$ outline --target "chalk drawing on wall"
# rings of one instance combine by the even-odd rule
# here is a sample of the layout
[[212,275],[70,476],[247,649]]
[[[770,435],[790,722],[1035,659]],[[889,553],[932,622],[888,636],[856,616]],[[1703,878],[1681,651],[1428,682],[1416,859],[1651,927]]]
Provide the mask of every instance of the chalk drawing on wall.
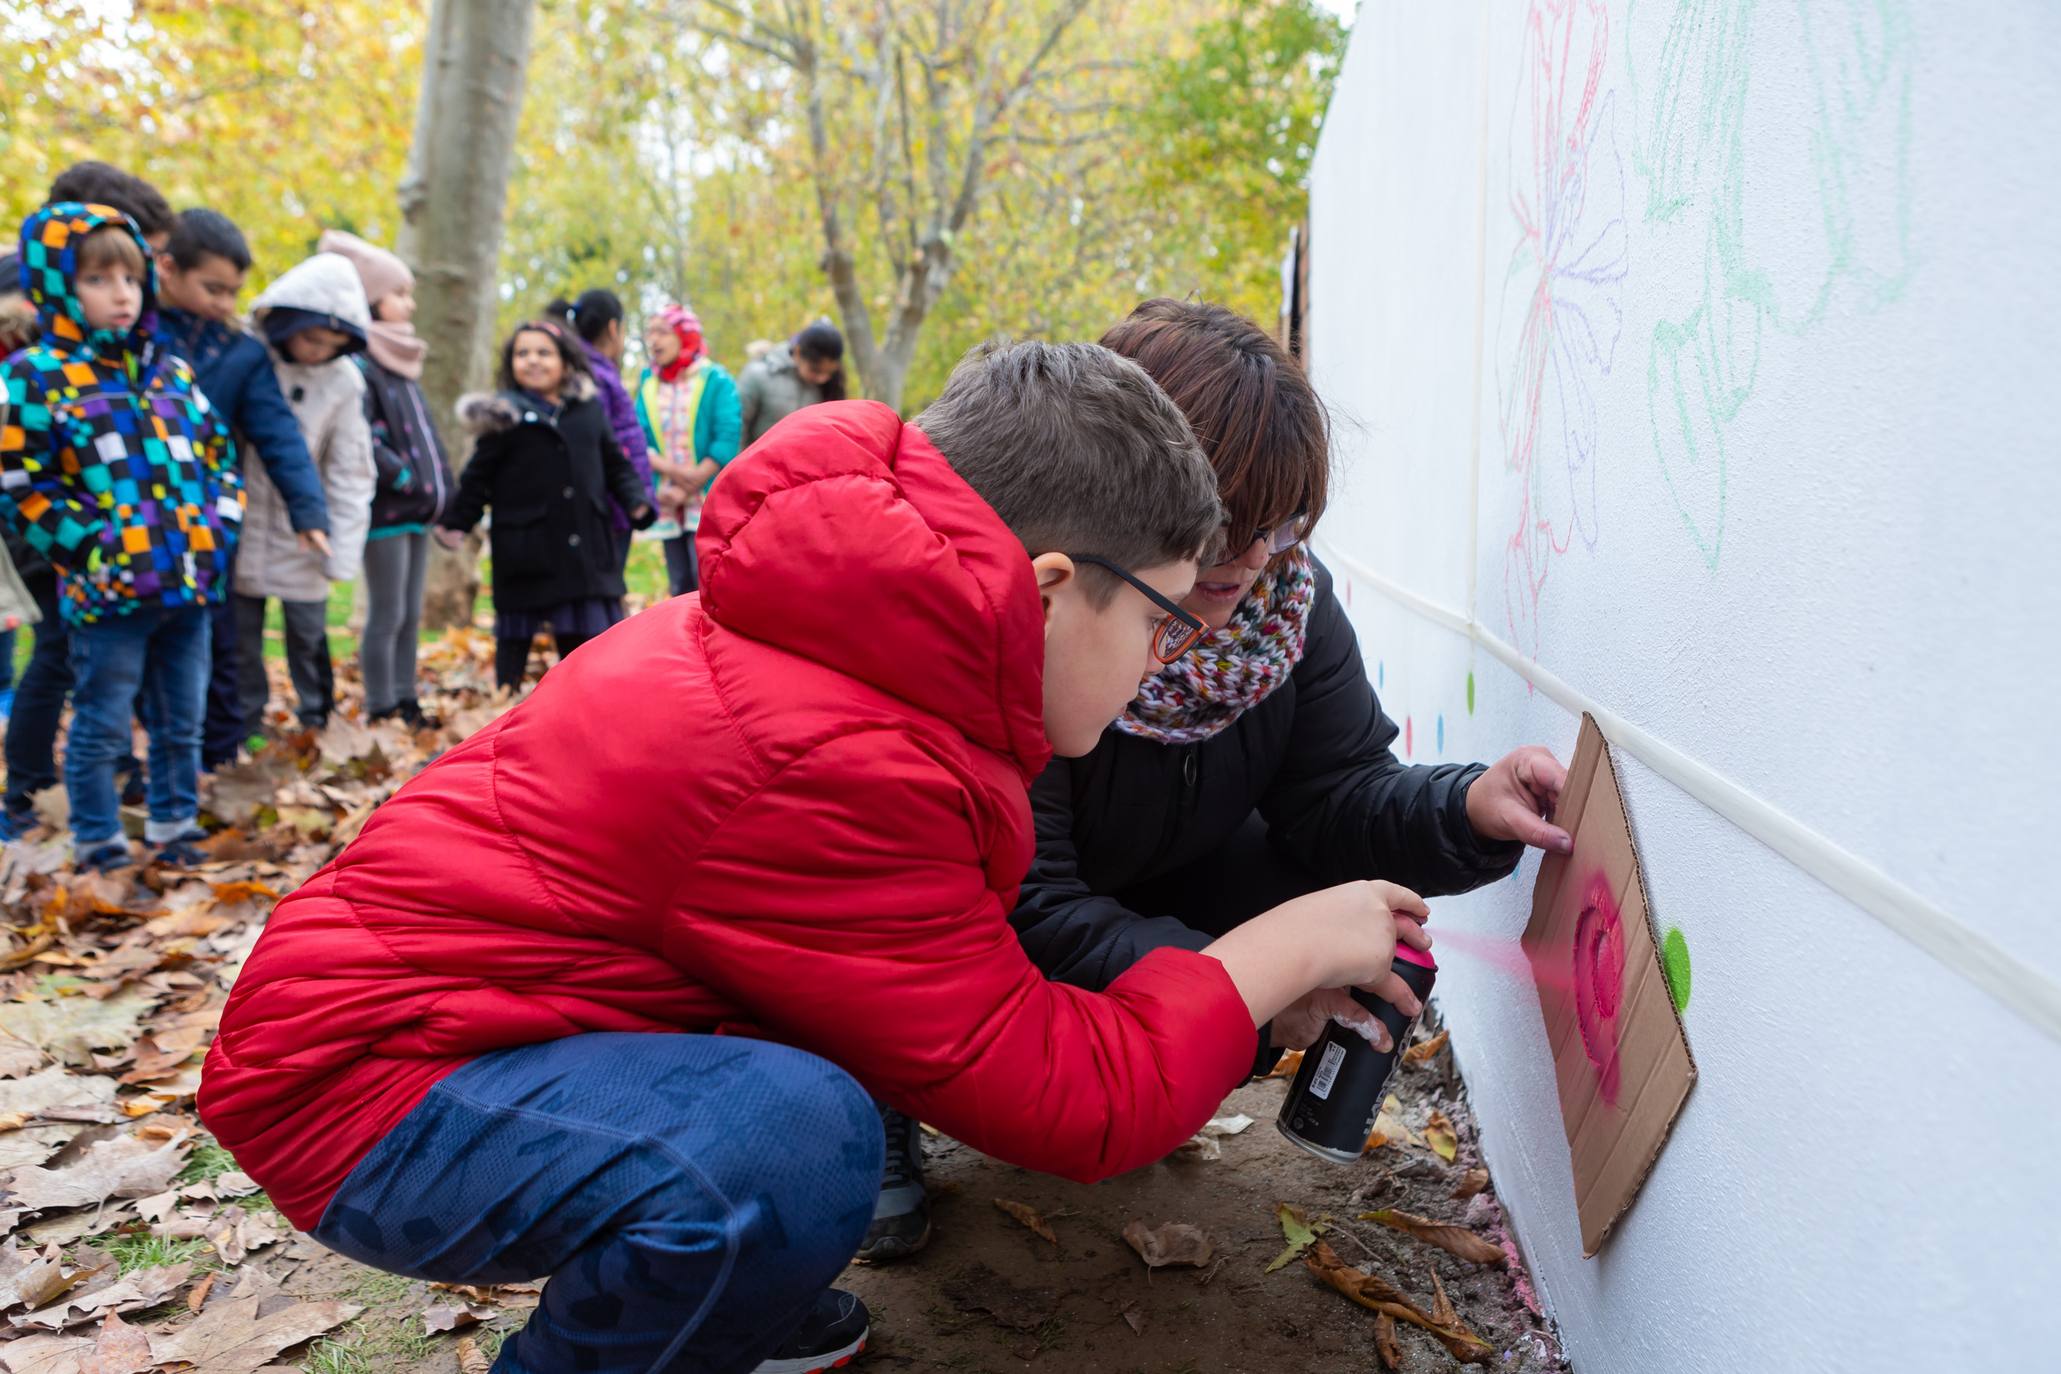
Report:
[[1500,432],[1506,464],[1520,485],[1518,519],[1505,551],[1505,601],[1512,642],[1533,659],[1538,653],[1538,605],[1552,559],[1567,552],[1577,538],[1591,551],[1597,543],[1597,390],[1613,366],[1623,322],[1619,294],[1628,269],[1625,175],[1615,129],[1615,91],[1603,90],[1610,21],[1602,0],[1533,0],[1527,13],[1521,63],[1508,126],[1508,207],[1519,234],[1504,276],[1496,358]]
[[[1909,275],[1910,24],[1903,0],[1672,0],[1656,61],[1635,50],[1640,4],[1631,0],[1626,9],[1627,82],[1635,170],[1646,183],[1645,223],[1703,231],[1701,280],[1687,283],[1696,296],[1666,308],[1652,335],[1647,382],[1654,448],[1665,486],[1708,568],[1718,568],[1726,518],[1729,433],[1752,398],[1767,329],[1801,337],[1823,318],[1837,291],[1850,285],[1860,308],[1875,308],[1899,296]],[[1788,122],[1769,117],[1749,135],[1752,65],[1786,58],[1800,65],[1812,103],[1801,142],[1784,143]],[[1754,214],[1759,203],[1777,207],[1773,217]],[[1791,176],[1802,181],[1794,197],[1784,189]],[[1751,179],[1746,164],[1749,145],[1757,158]]]

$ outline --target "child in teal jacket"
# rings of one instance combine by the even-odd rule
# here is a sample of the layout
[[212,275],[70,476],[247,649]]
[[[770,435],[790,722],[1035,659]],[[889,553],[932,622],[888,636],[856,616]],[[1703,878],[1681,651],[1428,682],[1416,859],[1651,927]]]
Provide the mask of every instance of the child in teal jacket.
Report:
[[646,343],[651,362],[640,377],[636,398],[637,412],[655,454],[651,468],[660,479],[656,495],[663,520],[674,522],[665,543],[671,595],[680,596],[698,589],[698,570],[693,548],[702,503],[721,471],[741,450],[742,413],[736,385],[729,373],[709,356],[698,318],[684,306],[668,305],[647,326]]

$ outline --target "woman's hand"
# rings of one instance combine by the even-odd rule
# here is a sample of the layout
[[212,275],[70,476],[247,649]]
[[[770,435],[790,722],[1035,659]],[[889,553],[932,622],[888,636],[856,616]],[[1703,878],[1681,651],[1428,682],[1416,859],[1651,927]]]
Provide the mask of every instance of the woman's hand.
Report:
[[1572,839],[1565,830],[1543,819],[1552,814],[1566,781],[1566,770],[1548,750],[1540,746],[1522,746],[1495,764],[1469,786],[1465,802],[1468,819],[1476,835],[1490,840],[1516,840],[1540,849],[1563,854],[1572,853]]
[[327,531],[319,529],[310,529],[297,532],[297,541],[300,551],[317,553],[326,560],[334,555]]
[[434,529],[433,534],[437,542],[444,548],[455,551],[461,549],[465,542],[465,534],[459,531],[439,526]]
[[1271,1023],[1271,1047],[1279,1049],[1306,1049],[1317,1041],[1331,1022],[1337,1020],[1355,1028],[1380,1051],[1393,1049],[1393,1040],[1387,1027],[1344,989],[1322,988],[1308,993],[1275,1016]]

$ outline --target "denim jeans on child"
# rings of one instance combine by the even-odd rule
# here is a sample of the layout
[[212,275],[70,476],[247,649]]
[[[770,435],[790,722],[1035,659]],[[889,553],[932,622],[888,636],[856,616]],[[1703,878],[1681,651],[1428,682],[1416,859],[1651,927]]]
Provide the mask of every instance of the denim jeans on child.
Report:
[[148,605],[69,631],[74,714],[66,746],[64,767],[75,845],[80,854],[122,837],[115,765],[130,753],[133,719],[141,718],[149,739],[147,782],[151,840],[163,843],[191,825],[197,816],[201,726],[209,666],[209,616],[206,607]]
[[494,1374],[747,1372],[778,1346],[853,1255],[870,1222],[882,1164],[883,1134],[873,1102],[848,1074],[823,1059],[789,1047],[737,1037],[595,1033],[490,1054],[451,1073],[365,1157],[339,1188],[313,1235],[328,1248],[380,1269],[434,1281],[488,1284],[549,1277],[538,1312],[502,1348]]

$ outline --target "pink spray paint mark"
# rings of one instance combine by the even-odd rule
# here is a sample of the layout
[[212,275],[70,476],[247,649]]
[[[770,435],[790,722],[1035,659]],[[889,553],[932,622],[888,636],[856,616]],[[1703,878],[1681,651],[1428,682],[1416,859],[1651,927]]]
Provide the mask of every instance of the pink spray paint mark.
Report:
[[1542,987],[1571,997],[1573,983],[1565,970],[1555,965],[1536,964],[1530,960],[1519,941],[1446,926],[1433,926],[1435,952],[1441,955],[1458,955],[1514,979],[1531,981]]
[[1405,747],[1406,757],[1412,757],[1414,752],[1413,733],[1413,723],[1412,718],[1406,716],[1405,729]]
[[1620,909],[1603,874],[1598,872],[1589,880],[1575,930],[1572,958],[1572,978],[1577,1021],[1585,1053],[1598,1075],[1601,1094],[1606,1104],[1615,1106],[1620,1086],[1619,1024],[1626,956]]

